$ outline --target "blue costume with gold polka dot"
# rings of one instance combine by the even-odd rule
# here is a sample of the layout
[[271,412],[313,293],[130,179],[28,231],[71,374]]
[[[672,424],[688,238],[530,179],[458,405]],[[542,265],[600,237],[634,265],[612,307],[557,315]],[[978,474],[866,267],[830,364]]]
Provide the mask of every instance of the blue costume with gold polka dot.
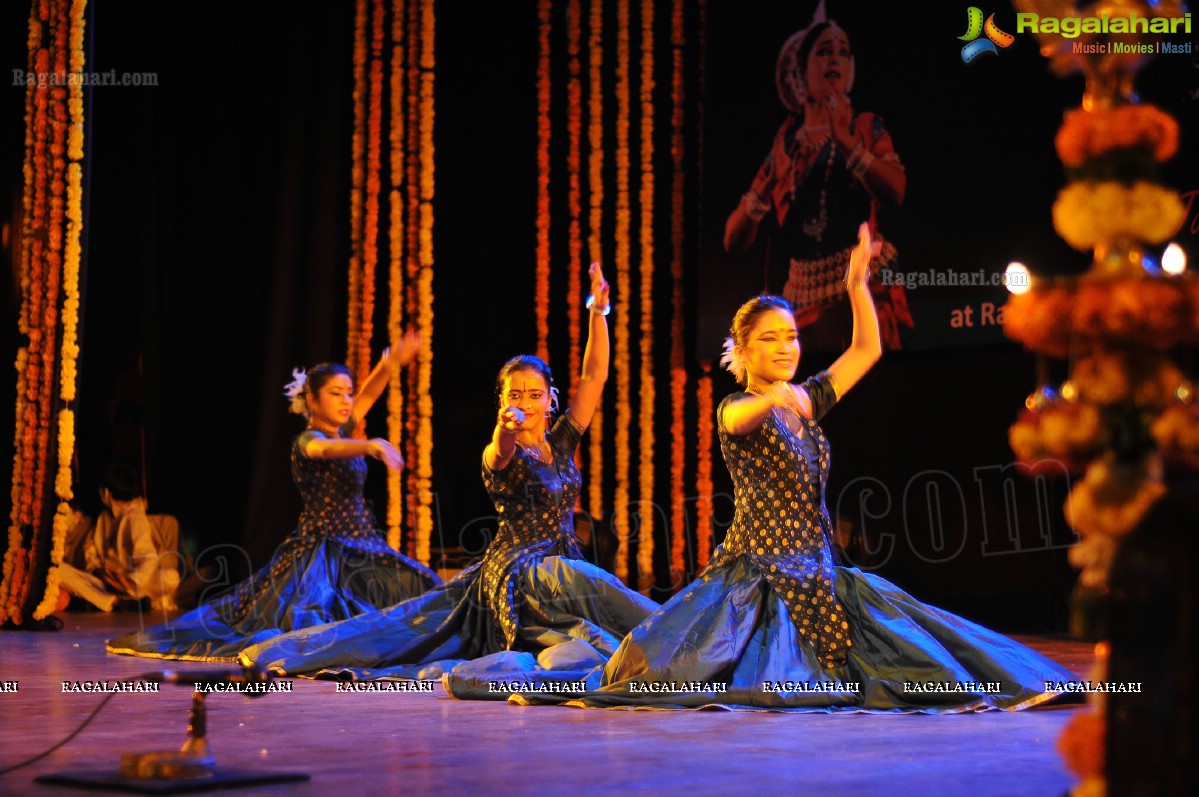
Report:
[[488,683],[508,680],[508,674],[549,667],[560,678],[575,679],[604,665],[625,634],[657,607],[657,603],[631,590],[609,573],[583,560],[574,531],[574,508],[582,480],[573,460],[582,433],[568,412],[559,418],[545,436],[553,457],[540,461],[518,446],[506,468],[493,471],[483,464],[483,482],[496,508],[498,524],[495,535],[483,557],[447,583],[403,603],[321,628],[282,635],[246,651],[242,660],[282,673],[375,679],[447,676],[447,685],[456,696],[507,699],[507,692],[489,690]]
[[[729,403],[749,394],[741,393],[726,396],[717,413],[721,450],[734,482],[735,517],[724,541],[714,552],[706,571],[727,567],[743,555],[782,600],[792,621],[826,667],[842,663],[852,642],[833,587],[833,559],[830,544],[831,522],[823,500],[830,460],[829,444],[815,419],[801,418],[802,432],[797,434],[772,411],[758,429],[741,439],[728,433],[723,424],[723,410]],[[837,399],[827,379],[815,378],[804,383],[812,402],[813,416],[818,420]]]
[[342,459],[312,459],[301,453],[308,440],[323,433],[311,429],[295,439],[291,452],[291,472],[304,502],[297,528],[276,550],[270,562],[223,597],[202,605],[173,621],[109,641],[109,652],[165,658],[208,661],[234,661],[244,648],[286,632],[342,620],[418,595],[441,582],[430,569],[390,548],[363,495],[368,463],[360,456]]
[[1022,708],[1063,696],[1045,692],[1045,682],[1075,679],[1069,671],[1025,646],[953,614],[922,603],[879,576],[836,564],[830,542],[831,523],[824,501],[831,449],[817,422],[837,401],[827,373],[823,372],[803,383],[811,400],[812,416],[788,424],[782,410],[775,410],[753,431],[737,437],[723,426],[723,407],[746,394],[728,396],[718,412],[718,432],[723,454],[734,483],[735,516],[727,535],[700,576],[629,633],[602,672],[587,680],[596,686],[580,696],[524,695],[522,702],[562,702],[565,698],[587,706],[685,707],[718,706],[807,711],[835,710],[948,712]]

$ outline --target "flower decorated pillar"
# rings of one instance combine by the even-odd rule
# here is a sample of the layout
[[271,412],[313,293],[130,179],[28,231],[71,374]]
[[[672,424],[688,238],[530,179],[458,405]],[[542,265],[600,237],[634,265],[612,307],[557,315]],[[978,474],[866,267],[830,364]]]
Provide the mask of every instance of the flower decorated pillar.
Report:
[[[1145,60],[1150,32],[1085,32],[1080,36],[1038,32],[1042,52],[1058,75],[1081,70],[1087,82],[1080,108],[1067,111],[1055,143],[1069,180],[1053,206],[1053,224],[1070,246],[1093,255],[1090,270],[1074,278],[1034,279],[1029,289],[1010,298],[1005,313],[1005,333],[1041,355],[1066,360],[1069,376],[1060,386],[1038,385],[1009,434],[1017,459],[1035,475],[1074,475],[1064,509],[1066,520],[1079,536],[1069,559],[1081,571],[1075,595],[1075,632],[1097,640],[1095,680],[1142,683],[1141,694],[1106,696],[1070,720],[1058,745],[1069,767],[1082,778],[1074,794],[1174,793],[1163,774],[1176,762],[1162,731],[1177,719],[1159,698],[1179,681],[1173,650],[1181,643],[1179,627],[1187,614],[1177,601],[1161,598],[1182,586],[1174,560],[1193,558],[1194,546],[1170,535],[1193,534],[1194,529],[1169,528],[1186,510],[1169,498],[1173,478],[1199,466],[1199,409],[1189,376],[1178,367],[1180,352],[1199,343],[1199,280],[1185,270],[1185,254],[1174,244],[1162,249],[1184,222],[1185,210],[1178,194],[1160,182],[1161,167],[1175,155],[1179,138],[1178,123],[1163,110],[1136,100],[1133,75]],[[1111,0],[1079,10],[1057,0],[1015,0],[1017,12],[1084,19],[1179,18],[1186,12],[1178,0]]]
[[0,626],[27,628],[59,628],[62,623],[49,616],[60,604],[57,567],[61,562],[66,537],[72,523],[75,405],[79,348],[81,241],[83,218],[83,103],[84,35],[86,0],[35,0],[30,9],[26,82],[24,184],[22,201],[19,255],[20,302],[19,329],[23,341],[16,358],[17,384],[11,512],[0,583]]

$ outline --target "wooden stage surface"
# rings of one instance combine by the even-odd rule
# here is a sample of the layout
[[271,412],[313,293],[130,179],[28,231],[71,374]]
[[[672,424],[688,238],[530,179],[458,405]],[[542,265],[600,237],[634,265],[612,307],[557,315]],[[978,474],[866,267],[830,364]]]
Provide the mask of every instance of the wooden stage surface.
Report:
[[[745,711],[652,711],[596,710],[455,700],[437,684],[432,693],[337,693],[335,683],[295,680],[292,692],[254,698],[216,693],[208,698],[208,738],[220,766],[310,773],[309,782],[239,789],[228,793],[350,797],[358,795],[552,794],[819,795],[1062,795],[1075,781],[1056,752],[1056,740],[1074,708],[962,715],[805,714]],[[138,624],[136,614],[61,614],[67,626],[58,633],[0,632],[0,682],[18,680],[19,692],[0,692],[0,770],[42,751],[72,732],[102,699],[102,695],[62,693],[62,680],[117,680],[160,669],[215,669],[219,666],[106,655],[102,641]],[[33,783],[34,776],[74,769],[115,770],[120,753],[177,748],[184,739],[192,687],[163,685],[159,694],[117,694],[82,734],[44,760],[0,778],[0,795],[84,795],[87,791]],[[1092,663],[1091,646],[1071,639],[1019,638],[1085,678]]]

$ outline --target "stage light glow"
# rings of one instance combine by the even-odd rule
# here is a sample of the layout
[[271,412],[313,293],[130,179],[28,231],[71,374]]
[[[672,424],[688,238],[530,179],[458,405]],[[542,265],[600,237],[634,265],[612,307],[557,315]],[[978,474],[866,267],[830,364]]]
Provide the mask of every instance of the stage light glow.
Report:
[[1004,281],[1008,291],[1014,294],[1024,294],[1030,289],[1032,280],[1031,271],[1022,263],[1013,260],[1006,268]]
[[1180,275],[1186,268],[1186,254],[1182,248],[1176,243],[1171,243],[1166,247],[1161,259],[1161,267],[1167,273],[1173,275]]

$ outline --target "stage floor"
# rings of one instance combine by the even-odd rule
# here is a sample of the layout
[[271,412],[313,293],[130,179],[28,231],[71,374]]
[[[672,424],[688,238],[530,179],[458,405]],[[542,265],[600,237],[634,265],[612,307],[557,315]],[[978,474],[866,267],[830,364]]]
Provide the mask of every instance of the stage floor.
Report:
[[[624,794],[753,795],[839,794],[862,795],[1062,795],[1075,781],[1056,752],[1056,740],[1074,708],[943,716],[697,711],[584,710],[564,707],[527,707],[452,699],[437,684],[432,693],[337,693],[335,683],[295,680],[292,693],[251,698],[217,693],[207,698],[209,744],[220,766],[310,773],[309,782],[242,789],[235,793],[310,796],[388,794],[417,795]],[[19,680],[18,692],[0,692],[0,770],[44,750],[72,732],[103,698],[96,694],[62,693],[62,681],[117,680],[160,669],[215,669],[220,667],[106,655],[102,641],[138,624],[137,615],[62,614],[67,626],[58,633],[0,632],[0,682]],[[0,795],[82,795],[87,791],[33,783],[34,776],[70,770],[115,770],[121,753],[176,748],[184,741],[192,687],[163,685],[159,694],[118,694],[81,735],[43,760],[0,778]],[[1091,645],[1064,639],[1017,637],[1085,678],[1091,665]]]

